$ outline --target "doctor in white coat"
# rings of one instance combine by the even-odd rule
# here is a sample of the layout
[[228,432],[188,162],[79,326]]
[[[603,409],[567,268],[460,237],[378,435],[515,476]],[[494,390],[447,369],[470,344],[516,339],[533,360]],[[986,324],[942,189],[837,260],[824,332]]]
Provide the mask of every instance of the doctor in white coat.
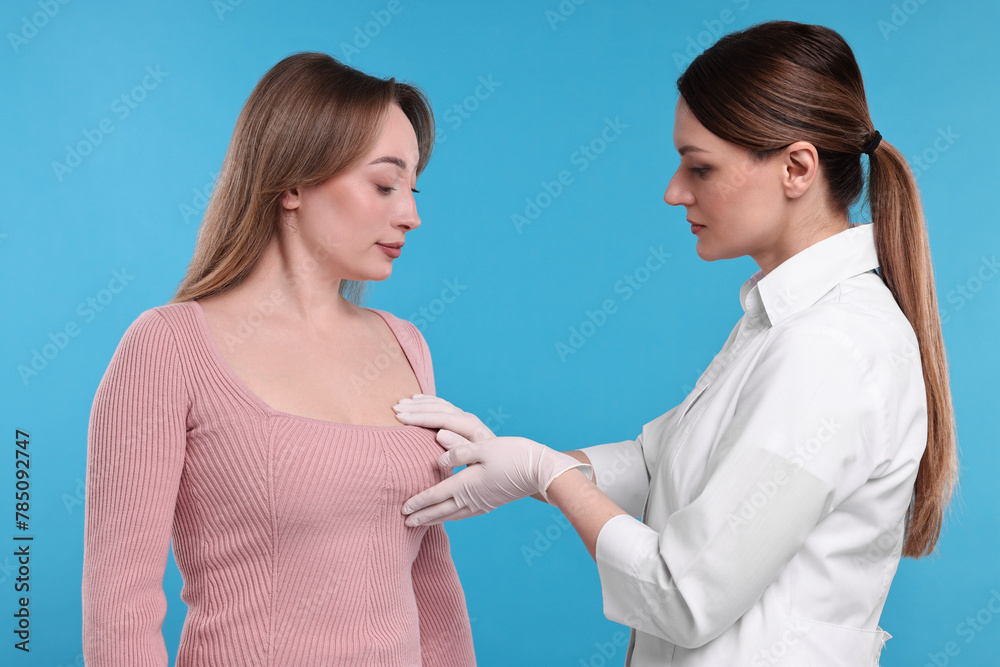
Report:
[[[534,494],[562,509],[596,560],[607,618],[633,628],[625,665],[703,667],[772,665],[842,667],[875,666],[888,634],[877,625],[900,556],[919,557],[934,550],[956,472],[954,422],[927,240],[917,188],[904,159],[873,127],[854,53],[838,33],[820,26],[774,21],[725,36],[694,61],[679,79],[673,139],[682,161],[664,193],[667,204],[685,207],[699,256],[707,261],[750,255],[760,268],[739,290],[744,314],[684,402],[647,424],[635,439],[562,453],[525,438],[496,437],[475,417],[436,397],[417,395],[395,406],[401,422],[440,429],[441,465],[469,467],[407,501],[403,508],[408,526],[480,515],[506,502]],[[872,224],[851,223],[847,210],[864,192],[867,159],[867,192]]]

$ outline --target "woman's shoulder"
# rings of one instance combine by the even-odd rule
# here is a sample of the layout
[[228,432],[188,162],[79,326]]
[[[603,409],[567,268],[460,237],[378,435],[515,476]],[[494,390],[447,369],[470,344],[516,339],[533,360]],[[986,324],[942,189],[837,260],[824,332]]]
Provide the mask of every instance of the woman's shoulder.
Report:
[[365,307],[365,310],[381,317],[389,326],[410,362],[422,385],[430,395],[434,393],[434,382],[433,365],[429,347],[420,330],[411,322],[383,310]]
[[378,315],[385,320],[401,342],[425,348],[427,347],[427,343],[419,329],[410,321],[399,317],[388,311],[368,307],[364,307],[365,310]]
[[138,351],[143,349],[152,353],[161,351],[166,347],[177,349],[191,337],[181,335],[185,329],[197,324],[193,317],[198,314],[192,311],[192,306],[197,307],[193,301],[164,304],[148,308],[137,315],[124,331],[119,347],[129,348]]

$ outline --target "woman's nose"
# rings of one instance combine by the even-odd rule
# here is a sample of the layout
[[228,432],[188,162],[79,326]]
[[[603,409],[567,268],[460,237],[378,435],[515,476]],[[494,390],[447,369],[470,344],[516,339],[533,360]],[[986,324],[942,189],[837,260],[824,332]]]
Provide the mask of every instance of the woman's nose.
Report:
[[416,202],[412,192],[411,192],[407,202],[403,207],[396,217],[395,224],[406,229],[408,231],[415,229],[420,226],[421,220],[417,212]]

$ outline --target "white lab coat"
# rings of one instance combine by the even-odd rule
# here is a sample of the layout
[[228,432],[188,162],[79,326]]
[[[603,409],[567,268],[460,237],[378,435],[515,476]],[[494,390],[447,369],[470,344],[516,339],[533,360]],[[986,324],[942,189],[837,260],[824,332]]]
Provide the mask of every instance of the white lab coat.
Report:
[[634,517],[616,516],[600,530],[595,553],[607,618],[633,628],[625,664],[634,667],[717,667],[721,666],[874,667],[888,634],[877,626],[901,552],[905,517],[926,439],[926,398],[914,331],[879,277],[871,225],[858,225],[803,250],[762,278],[759,271],[740,289],[745,314],[684,402],[645,426],[636,440],[584,448],[593,464],[598,486]]

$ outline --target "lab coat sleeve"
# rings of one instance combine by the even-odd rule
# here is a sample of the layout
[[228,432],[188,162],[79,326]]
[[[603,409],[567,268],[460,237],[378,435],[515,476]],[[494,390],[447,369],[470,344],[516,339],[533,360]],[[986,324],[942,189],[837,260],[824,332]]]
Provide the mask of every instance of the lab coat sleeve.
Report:
[[[622,514],[607,522],[597,538],[596,557],[607,618],[688,648],[701,646],[723,633],[747,611],[802,546],[812,530],[835,506],[866,481],[885,442],[884,401],[873,378],[883,361],[865,357],[853,344],[827,329],[802,325],[773,333],[737,397],[732,418],[710,456],[704,485],[691,502],[669,516],[660,533]],[[708,443],[688,442],[685,447],[705,447]]]
[[649,476],[644,457],[642,445],[642,434],[636,440],[602,444],[581,449],[591,461],[594,471],[594,479],[599,489],[630,515],[637,518],[642,514],[649,486]]

